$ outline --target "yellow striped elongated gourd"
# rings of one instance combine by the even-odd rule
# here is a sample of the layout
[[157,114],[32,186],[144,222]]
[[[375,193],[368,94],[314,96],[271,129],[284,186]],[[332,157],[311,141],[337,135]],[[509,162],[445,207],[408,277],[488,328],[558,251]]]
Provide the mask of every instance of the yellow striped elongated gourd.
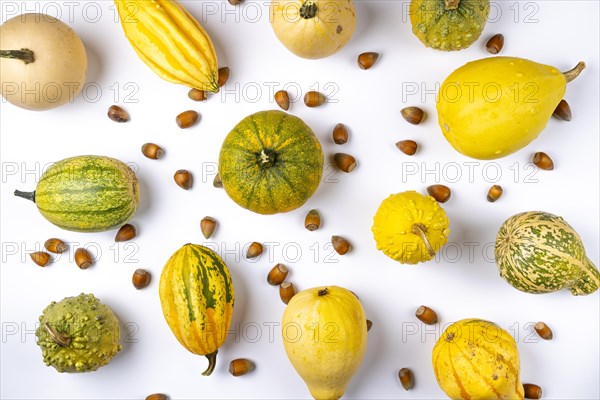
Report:
[[514,215],[504,222],[497,235],[495,246],[495,257],[501,277],[518,290],[535,294],[552,292],[567,289],[574,295],[588,295],[598,290],[600,283],[600,272],[586,254],[582,240],[576,231],[561,217],[545,212],[525,212]]
[[182,6],[177,1],[169,0],[115,0],[115,2],[123,29],[127,38],[140,58],[158,75],[165,80],[201,90],[213,92],[218,92],[218,64],[216,54],[210,37],[197,20]]
[[206,356],[209,361],[209,366],[203,375],[210,375],[215,368],[217,351],[221,345],[225,342],[231,321],[234,303],[234,289],[229,270],[219,255],[207,247],[193,244],[186,244],[171,256],[164,267],[161,276],[159,286],[159,295],[164,316],[168,325],[179,342],[189,351],[195,354]]
[[517,400],[524,399],[524,390],[520,380],[520,363],[518,350],[515,342],[508,332],[491,322],[478,319],[463,319],[449,326],[442,334],[433,349],[432,360],[435,376],[440,387],[450,399],[477,400],[499,399],[506,400]]

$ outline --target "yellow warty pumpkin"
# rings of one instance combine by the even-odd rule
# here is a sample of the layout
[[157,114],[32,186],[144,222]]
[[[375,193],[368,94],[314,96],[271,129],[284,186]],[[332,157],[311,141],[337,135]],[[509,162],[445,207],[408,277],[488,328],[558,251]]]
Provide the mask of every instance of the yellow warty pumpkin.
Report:
[[218,65],[215,51],[210,38],[198,21],[192,16],[177,1],[171,0],[114,0],[116,5],[125,35],[140,58],[158,75],[165,80],[201,90],[213,92],[218,92]]
[[352,0],[273,0],[270,4],[270,20],[274,31],[277,37],[288,50],[300,57],[311,59],[317,59],[329,56],[337,52],[349,41],[353,34],[356,26],[356,19],[354,5]]
[[519,400],[524,398],[524,391],[519,377],[520,367],[519,355],[517,346],[510,334],[498,326],[490,322],[477,319],[464,319],[453,324],[445,330],[434,347],[432,356],[432,360],[435,376],[440,387],[450,399],[477,400],[497,399],[504,400]]
[[413,190],[392,195],[382,202],[375,216],[372,229],[378,250],[382,251],[389,257],[401,263],[414,264],[430,260],[434,257],[436,252],[446,243],[449,232],[449,221],[444,211],[433,197],[421,195]]
[[338,399],[344,394],[346,387],[362,361],[367,346],[367,329],[364,311],[358,298],[349,290],[335,286],[309,288],[292,297],[283,315],[282,328],[283,341],[288,358],[307,386],[314,399]]

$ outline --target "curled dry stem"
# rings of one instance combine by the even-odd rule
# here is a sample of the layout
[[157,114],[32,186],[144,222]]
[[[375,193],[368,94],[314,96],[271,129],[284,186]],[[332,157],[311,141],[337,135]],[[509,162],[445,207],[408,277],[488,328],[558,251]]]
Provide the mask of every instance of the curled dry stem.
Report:
[[585,62],[581,61],[574,67],[574,68],[568,71],[564,72],[563,73],[567,83],[568,83],[576,79],[585,68],[586,66]]
[[419,236],[424,243],[426,248],[428,252],[431,257],[435,256],[435,252],[428,239],[426,235],[427,229],[424,225],[419,223],[415,223],[412,227],[412,233],[413,233]]

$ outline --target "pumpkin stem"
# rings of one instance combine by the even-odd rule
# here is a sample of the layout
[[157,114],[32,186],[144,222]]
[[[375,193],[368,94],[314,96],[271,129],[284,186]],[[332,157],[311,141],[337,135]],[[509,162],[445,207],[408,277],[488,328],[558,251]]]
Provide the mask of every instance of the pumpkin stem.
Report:
[[25,48],[20,49],[22,50],[0,50],[0,58],[16,59],[21,60],[26,64],[33,63],[35,60],[33,51]]
[[460,1],[461,0],[444,0],[445,2],[445,9],[448,10],[454,10],[458,8]]
[[318,291],[318,296],[324,296],[328,294],[329,293],[329,289],[327,287]]
[[218,351],[217,349],[216,351],[205,356],[208,360],[209,364],[207,369],[202,373],[203,376],[207,376],[211,375],[214,370],[216,366],[216,358]]
[[310,1],[305,1],[300,8],[299,13],[300,17],[304,19],[309,19],[314,18],[317,12],[317,6],[314,2],[309,0]]
[[31,192],[24,192],[17,190],[15,190],[14,195],[20,197],[21,197],[34,202],[35,204],[35,191]]
[[55,329],[51,327],[49,323],[45,323],[44,327],[46,331],[49,335],[59,346],[64,347],[68,347],[71,342],[71,338],[69,335],[59,332]]
[[428,239],[426,235],[427,229],[423,224],[419,223],[415,223],[412,227],[412,233],[413,233],[419,236],[424,243],[427,250],[430,256],[433,257],[435,256],[435,252]]
[[581,61],[572,69],[563,73],[567,83],[571,82],[572,81],[578,77],[580,73],[584,70],[586,66],[585,62]]
[[260,153],[258,155],[259,163],[261,168],[266,168],[270,167],[274,165],[276,161],[276,154],[273,150],[267,149],[262,149]]

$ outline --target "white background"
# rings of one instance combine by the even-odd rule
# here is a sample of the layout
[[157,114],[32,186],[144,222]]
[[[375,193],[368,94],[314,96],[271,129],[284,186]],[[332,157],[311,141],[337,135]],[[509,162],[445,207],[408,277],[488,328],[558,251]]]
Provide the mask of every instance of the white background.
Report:
[[[576,298],[566,292],[544,295],[521,294],[499,278],[490,247],[503,220],[520,211],[543,210],[563,216],[582,236],[590,260],[599,265],[599,159],[598,1],[495,2],[483,36],[468,50],[448,54],[427,49],[412,35],[405,1],[357,1],[358,24],[354,37],[340,53],[319,61],[301,60],[286,50],[275,37],[269,24],[267,2],[249,2],[237,8],[220,1],[185,1],[185,6],[203,23],[214,41],[220,65],[232,68],[228,86],[204,104],[189,101],[186,88],[159,80],[135,55],[115,18],[113,2],[2,2],[2,21],[20,12],[40,11],[59,16],[79,33],[86,47],[89,62],[87,95],[60,109],[37,113],[1,103],[2,217],[1,316],[1,394],[3,398],[52,399],[135,399],[160,391],[174,398],[307,398],[309,393],[285,356],[278,325],[284,308],[275,289],[264,282],[267,271],[279,261],[291,268],[290,280],[300,289],[333,283],[357,292],[373,325],[364,362],[347,389],[346,398],[444,398],[435,381],[429,357],[442,326],[424,328],[413,315],[416,308],[423,303],[437,310],[443,325],[471,316],[495,321],[516,337],[520,351],[522,381],[541,384],[547,399],[599,399],[599,294]],[[482,46],[497,31],[505,35],[504,55],[524,57],[567,70],[583,59],[589,67],[568,87],[566,98],[574,111],[572,123],[551,120],[541,137],[520,152],[494,162],[476,162],[469,177],[469,161],[446,143],[436,123],[434,86],[467,61],[488,56]],[[268,85],[305,91],[317,88],[330,96],[331,103],[313,110],[296,101],[289,110],[312,126],[328,156],[339,150],[355,155],[360,166],[348,176],[328,167],[319,190],[304,207],[284,215],[260,216],[240,208],[211,185],[221,143],[231,128],[248,113],[275,108]],[[41,172],[54,161],[81,154],[105,154],[133,164],[141,183],[141,206],[133,221],[140,233],[133,243],[114,245],[114,232],[82,234],[63,231],[45,221],[30,202],[12,196],[14,189],[33,190]],[[164,321],[158,296],[158,277],[167,258],[185,242],[203,243],[198,221],[207,214],[219,220],[219,229],[211,240],[228,264],[235,284],[236,300],[231,335],[219,352],[217,369],[211,377],[201,377],[206,358],[190,354],[178,344]],[[115,311],[123,325],[124,349],[107,366],[88,374],[60,374],[44,364],[33,333],[37,319],[48,302],[90,291]],[[370,229],[377,206],[389,194],[411,189],[422,192],[433,183],[447,184],[454,190],[450,201],[443,205],[451,221],[451,236],[437,261],[415,266],[401,266],[376,250]],[[72,251],[42,270],[27,257],[50,236],[89,246],[99,257],[94,267],[81,272],[72,261]],[[255,373],[235,379],[226,370],[230,360],[244,356],[257,362]],[[408,105],[422,106],[431,117],[419,127],[407,124],[398,111]],[[548,152],[556,163],[555,171],[537,171],[526,166],[535,150]],[[197,109],[203,117],[198,125],[183,132],[174,123],[175,116],[186,109]],[[351,240],[354,250],[341,258],[327,246],[331,234],[341,234]],[[137,292],[130,283],[135,268],[147,268],[155,278],[147,289]],[[194,172],[194,187],[188,193],[174,185],[172,174],[182,167]],[[310,208],[319,208],[324,220],[321,230],[309,232],[303,228],[303,217]],[[341,148],[331,142],[331,129],[340,121],[351,129],[351,141]],[[147,141],[164,146],[167,155],[159,162],[143,158],[139,147]],[[369,72],[357,68],[356,56],[363,51],[378,51],[383,56]],[[120,104],[131,114],[131,122],[117,125],[105,116],[109,105]],[[258,261],[244,260],[245,247],[252,241],[272,242]],[[401,366],[413,369],[417,386],[408,393],[401,388],[396,375]],[[555,339],[546,343],[532,334],[532,322],[545,321],[554,329]],[[421,147],[412,159],[396,150],[395,141],[414,138]],[[504,187],[505,195],[494,205],[485,200],[488,188],[496,182]],[[406,166],[419,171],[406,177]]]

